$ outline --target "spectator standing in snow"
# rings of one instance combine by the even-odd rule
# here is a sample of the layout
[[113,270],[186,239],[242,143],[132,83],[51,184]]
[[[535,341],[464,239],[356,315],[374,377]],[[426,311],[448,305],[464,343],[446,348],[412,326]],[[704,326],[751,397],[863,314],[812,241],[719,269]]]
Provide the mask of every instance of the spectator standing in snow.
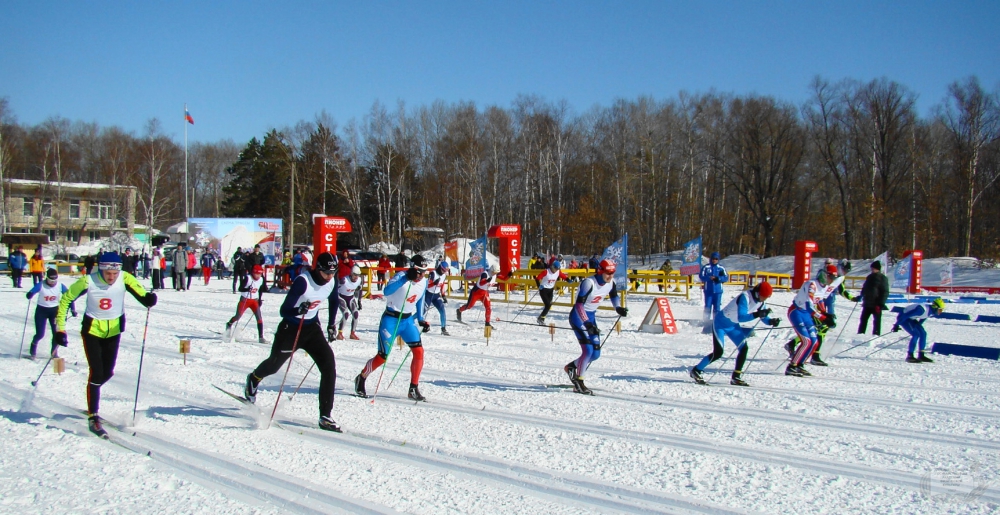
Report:
[[858,331],[859,336],[866,332],[869,318],[873,317],[872,335],[880,335],[882,312],[888,310],[886,303],[888,299],[889,289],[888,278],[881,272],[882,264],[876,260],[870,266],[871,273],[867,276],[860,293],[862,300],[862,311]]
[[721,302],[723,290],[722,284],[728,281],[729,277],[725,268],[719,263],[720,259],[720,252],[713,252],[710,256],[710,263],[702,267],[698,277],[703,282],[704,302],[704,314],[703,318],[706,323],[710,321],[721,308]]

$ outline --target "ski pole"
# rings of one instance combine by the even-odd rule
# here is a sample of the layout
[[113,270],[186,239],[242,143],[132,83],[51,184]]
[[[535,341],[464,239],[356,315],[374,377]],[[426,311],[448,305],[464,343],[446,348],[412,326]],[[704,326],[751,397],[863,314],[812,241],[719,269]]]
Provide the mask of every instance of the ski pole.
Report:
[[864,360],[877,353],[887,349],[900,342],[907,338],[909,336],[903,336],[887,344],[886,344],[874,351],[865,356]]
[[853,307],[841,329],[836,338],[831,345],[830,349],[830,353],[839,343],[841,336],[846,328],[846,321],[849,321],[858,306],[858,302],[855,302]]
[[524,310],[534,299],[538,294],[540,290],[536,290],[536,291],[528,301],[522,307],[515,315],[511,320],[512,321],[516,319]]
[[28,302],[23,326],[22,331],[22,335],[21,342],[18,355],[18,359],[22,357],[24,339],[26,334],[26,326],[29,314],[30,313],[31,299],[28,299]]
[[[403,308],[405,308],[405,299],[409,297],[408,294],[413,281],[408,281],[406,294],[404,296],[404,302],[400,309],[400,311],[394,331],[392,336],[388,342],[388,351],[386,354],[386,362],[391,353],[393,342],[395,341],[401,321],[403,317]],[[373,405],[377,396],[381,380],[385,369],[384,364],[381,368],[379,378],[376,385],[376,389],[372,397],[370,404]]]
[[764,344],[768,339],[775,327],[771,327],[768,331],[764,338],[761,342],[758,348],[750,359],[745,368],[743,373],[747,373],[749,369],[750,364],[752,364],[760,350],[761,350]]
[[32,381],[31,384],[33,387],[37,388],[37,385],[48,366],[51,361],[52,361],[53,357],[50,357],[46,362],[43,367],[36,380]]
[[843,354],[858,347],[865,345],[875,340],[883,337],[888,335],[889,333],[883,335],[878,335],[862,342],[842,351],[833,357],[838,357]]
[[133,410],[132,425],[135,426],[135,421],[137,408],[137,404],[141,379],[141,375],[144,353],[144,349],[146,341],[148,326],[150,312],[150,308],[147,308],[147,314],[144,328],[142,344],[141,347],[140,360],[137,378],[137,383]]
[[274,406],[266,428],[269,428],[274,417],[282,394],[284,384],[291,366],[297,346],[298,341],[305,318],[305,314],[301,315],[300,321],[293,344],[289,358],[289,361],[282,379]]
[[[609,328],[608,334],[607,334],[602,342],[601,347],[603,349],[604,345],[612,333],[612,332]],[[621,316],[620,314],[616,319],[615,323],[612,324],[612,328],[616,326],[620,320]]]
[[306,373],[292,394],[289,398],[289,402],[292,401],[304,382],[311,372],[315,365],[315,361],[310,366]]
[[408,358],[411,353],[411,349],[408,348],[408,350],[407,354],[401,362],[399,366],[391,379],[389,384],[386,389],[391,388],[392,383],[393,383],[395,378],[398,374],[400,371],[402,367],[406,362]]
[[707,382],[711,383],[711,381],[721,370],[732,356],[735,353],[739,350],[740,346],[737,346],[730,354],[729,356],[724,357],[722,363],[717,367],[715,371],[712,375]]

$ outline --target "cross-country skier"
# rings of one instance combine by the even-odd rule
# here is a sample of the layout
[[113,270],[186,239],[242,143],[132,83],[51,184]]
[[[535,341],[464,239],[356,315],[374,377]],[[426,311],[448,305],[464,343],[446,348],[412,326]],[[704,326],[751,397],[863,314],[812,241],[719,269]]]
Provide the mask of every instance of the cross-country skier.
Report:
[[553,301],[555,283],[560,280],[568,281],[569,277],[561,271],[561,261],[555,260],[550,264],[548,268],[536,276],[536,280],[538,284],[538,294],[544,305],[543,309],[536,322],[540,325],[544,325],[545,318],[551,308]]
[[334,400],[336,377],[336,365],[334,353],[323,333],[318,315],[322,302],[328,299],[336,284],[333,280],[336,270],[336,261],[330,253],[324,252],[317,257],[315,267],[297,277],[291,286],[279,310],[282,319],[275,333],[270,355],[263,361],[246,378],[244,396],[251,404],[255,402],[259,384],[265,378],[279,371],[282,366],[292,355],[294,349],[302,349],[313,359],[320,374],[320,380],[318,400],[319,406],[319,429],[341,432],[340,428],[331,416]]
[[355,394],[360,397],[366,398],[366,378],[386,362],[392,344],[396,336],[401,337],[413,354],[410,366],[411,378],[407,397],[418,402],[426,400],[419,390],[419,378],[423,364],[424,350],[422,346],[420,330],[416,329],[415,318],[426,333],[431,325],[423,319],[423,306],[427,282],[424,276],[425,270],[415,264],[408,269],[395,275],[386,285],[384,289],[386,308],[381,318],[378,330],[378,347],[377,354],[367,362],[364,368],[355,378]]
[[723,290],[722,284],[728,281],[729,277],[725,268],[719,264],[720,256],[719,252],[713,252],[710,256],[710,263],[702,267],[698,277],[703,282],[704,302],[704,312],[703,319],[706,324],[710,321],[721,308],[721,302]]
[[[359,312],[362,308],[362,290],[363,280],[360,267],[353,264],[348,275],[337,280],[338,286],[330,298],[329,307],[329,324],[327,328],[328,341],[339,340],[344,340],[343,330],[348,317],[351,317],[350,339],[359,340],[356,330]],[[341,314],[338,331],[334,337],[334,325],[338,310]],[[339,262],[343,265],[343,259]]]
[[[846,299],[852,302],[860,302],[861,296],[852,296],[843,285],[843,280],[841,283],[834,287],[827,297],[823,301],[823,306],[827,314],[835,315],[835,301],[838,296],[842,296]],[[831,262],[826,265],[824,270],[820,271],[818,275],[825,275],[825,285],[832,285],[840,275],[836,264]],[[850,262],[846,262],[848,267],[844,272],[849,271]]]
[[[944,301],[939,297],[928,303],[918,303],[907,305],[898,316],[891,331],[896,332],[902,329],[911,335],[906,359],[906,363],[933,363],[932,359],[926,357],[924,352],[927,344],[927,333],[923,326],[924,321],[930,316],[939,316],[943,313],[945,306]],[[919,345],[919,355],[915,358],[914,353]]]
[[[817,275],[816,281],[824,288],[823,292],[831,292],[824,297],[821,292],[817,294],[817,299],[823,299],[818,304],[819,311],[826,314],[826,318],[813,317],[813,323],[816,329],[817,340],[809,358],[810,364],[825,367],[829,365],[821,358],[821,350],[828,330],[836,327],[836,317],[832,310],[836,296],[841,294],[847,299],[857,303],[861,296],[853,297],[844,288],[842,282],[837,283],[838,275],[837,266],[831,262],[821,271]],[[790,359],[794,356],[796,345],[800,340],[796,335],[792,340],[786,343],[784,348],[789,354]]]
[[118,353],[121,334],[125,327],[125,293],[127,292],[148,309],[157,303],[156,293],[147,293],[136,278],[129,273],[121,271],[121,259],[116,252],[105,252],[98,259],[98,272],[83,276],[71,285],[66,293],[62,295],[56,317],[57,331],[55,338],[58,345],[64,346],[68,344],[65,323],[67,313],[77,298],[86,293],[86,307],[82,323],[82,333],[83,345],[89,368],[87,391],[88,417],[90,431],[100,436],[107,436],[98,414],[101,388],[113,375]]
[[819,280],[813,279],[803,283],[788,309],[789,321],[798,337],[800,344],[791,358],[789,364],[786,368],[785,374],[799,377],[812,376],[803,366],[805,359],[812,356],[814,349],[819,342],[819,337],[812,317],[818,318],[823,324],[834,328],[834,317],[828,315],[821,310],[820,301],[825,297],[826,287]]
[[262,265],[254,265],[251,270],[251,275],[244,285],[239,288],[241,294],[236,313],[226,324],[224,340],[228,342],[232,340],[233,332],[245,310],[250,309],[256,320],[259,343],[266,343],[263,334],[263,320],[261,312],[263,293],[268,289]]
[[489,287],[496,273],[495,267],[491,267],[483,272],[477,282],[473,286],[467,303],[456,310],[456,314],[458,321],[462,322],[462,313],[467,310],[473,307],[478,301],[482,301],[485,311],[485,327],[491,327],[491,303],[489,295]]
[[444,335],[449,335],[446,327],[447,323],[445,307],[447,300],[445,296],[446,291],[448,270],[446,262],[443,261],[438,264],[436,268],[428,274],[427,281],[427,289],[425,295],[424,304],[425,310],[429,310],[431,306],[435,307],[438,311],[441,325],[441,333]]
[[592,362],[599,359],[602,342],[600,336],[600,331],[596,324],[596,311],[602,299],[609,298],[617,314],[621,317],[627,316],[628,310],[620,305],[617,289],[613,279],[617,264],[607,260],[600,260],[595,275],[582,281],[575,304],[570,314],[569,321],[581,347],[581,355],[575,360],[567,364],[564,368],[576,392],[592,395],[592,391],[583,383],[584,375]]
[[726,335],[739,350],[737,356],[734,370],[731,377],[731,385],[750,386],[740,377],[746,360],[748,347],[744,344],[760,320],[774,328],[780,324],[781,318],[770,318],[771,309],[765,307],[765,301],[772,295],[773,289],[770,283],[765,281],[758,284],[751,289],[743,292],[734,299],[715,317],[713,325],[713,352],[705,356],[698,365],[691,369],[690,375],[698,384],[707,384],[701,373],[712,363],[722,357]]
[[[57,330],[56,317],[61,297],[68,291],[67,285],[58,282],[58,272],[54,269],[47,269],[46,278],[40,283],[34,285],[26,294],[27,299],[31,299],[35,294],[39,295],[34,316],[35,328],[35,334],[31,342],[29,351],[31,359],[35,359],[38,343],[45,335],[45,328],[46,322],[50,325],[53,335],[51,353],[52,358],[58,357],[58,343],[55,334]],[[70,303],[70,310],[74,318],[78,315],[74,303]]]

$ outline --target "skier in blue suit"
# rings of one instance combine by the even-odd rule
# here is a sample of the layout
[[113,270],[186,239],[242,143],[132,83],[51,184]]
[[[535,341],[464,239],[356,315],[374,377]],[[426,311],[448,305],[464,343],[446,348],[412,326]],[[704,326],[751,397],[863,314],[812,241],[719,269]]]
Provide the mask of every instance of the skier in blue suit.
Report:
[[729,303],[714,320],[713,341],[713,352],[705,356],[698,365],[691,369],[690,375],[698,384],[708,384],[702,377],[702,373],[708,365],[722,357],[726,335],[739,350],[731,380],[731,385],[742,386],[749,386],[741,377],[747,354],[745,342],[759,321],[774,327],[780,324],[781,318],[769,318],[771,310],[765,307],[764,302],[772,295],[773,289],[770,283],[765,281],[758,284],[751,289],[743,292]]
[[[926,357],[924,352],[927,342],[927,334],[922,324],[930,315],[940,316],[944,309],[944,301],[940,298],[936,298],[930,303],[920,303],[908,305],[897,317],[896,322],[892,329],[894,333],[903,328],[911,336],[906,359],[906,363],[933,363],[932,359]],[[919,344],[919,356],[914,358],[914,352]]]
[[728,281],[729,277],[727,272],[723,266],[719,264],[720,256],[719,252],[713,252],[710,256],[710,264],[704,265],[699,274],[699,278],[704,284],[703,288],[705,305],[703,318],[706,323],[712,319],[716,313],[720,312],[723,288],[721,284]]

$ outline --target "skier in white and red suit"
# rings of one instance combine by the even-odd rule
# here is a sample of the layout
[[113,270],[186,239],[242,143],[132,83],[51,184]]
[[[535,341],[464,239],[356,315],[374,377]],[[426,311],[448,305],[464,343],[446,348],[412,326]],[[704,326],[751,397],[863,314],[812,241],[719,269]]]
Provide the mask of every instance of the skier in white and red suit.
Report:
[[580,286],[575,304],[570,314],[569,322],[576,335],[582,350],[580,357],[565,366],[564,369],[577,393],[592,394],[591,390],[584,385],[583,378],[589,365],[600,357],[601,341],[599,329],[596,324],[596,311],[602,299],[609,298],[617,313],[622,317],[627,316],[628,310],[620,305],[617,289],[613,280],[616,269],[616,263],[605,259],[599,262],[596,274],[583,280]]
[[471,291],[470,296],[466,304],[456,310],[457,319],[462,322],[462,312],[472,308],[478,301],[482,301],[485,309],[486,327],[491,327],[491,316],[492,312],[489,294],[489,288],[493,278],[496,273],[495,266],[483,272]]
[[250,279],[246,281],[244,285],[240,286],[238,290],[241,294],[237,309],[236,315],[229,320],[226,325],[226,338],[228,341],[231,337],[233,328],[238,322],[242,316],[246,309],[250,309],[253,313],[256,320],[259,343],[267,343],[263,336],[263,321],[261,312],[262,300],[262,294],[267,288],[266,280],[264,277],[264,272],[261,265],[253,265]]

